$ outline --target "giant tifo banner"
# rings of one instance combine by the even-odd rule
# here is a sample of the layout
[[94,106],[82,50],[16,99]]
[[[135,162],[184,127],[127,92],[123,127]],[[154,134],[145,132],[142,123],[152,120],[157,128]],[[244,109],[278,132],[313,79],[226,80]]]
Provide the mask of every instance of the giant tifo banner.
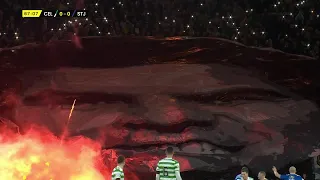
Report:
[[[270,49],[262,49],[247,47],[238,43],[212,38],[173,38],[169,39],[127,38],[114,38],[85,38],[78,41],[59,41],[46,44],[31,44],[10,49],[0,49],[0,87],[3,91],[0,97],[1,122],[19,132],[14,135],[4,131],[0,135],[0,169],[8,169],[0,173],[1,180],[40,179],[53,179],[58,180],[79,179],[109,180],[117,155],[121,154],[127,157],[125,172],[127,180],[145,180],[154,179],[157,162],[164,157],[164,149],[169,145],[175,148],[175,157],[180,163],[181,172],[196,170],[204,172],[215,173],[228,170],[232,167],[246,165],[254,172],[261,170],[270,171],[273,165],[280,169],[288,165],[288,162],[298,162],[320,154],[309,155],[320,147],[319,119],[320,115],[318,86],[320,62],[308,57],[293,55]],[[196,177],[198,179],[216,179]]]

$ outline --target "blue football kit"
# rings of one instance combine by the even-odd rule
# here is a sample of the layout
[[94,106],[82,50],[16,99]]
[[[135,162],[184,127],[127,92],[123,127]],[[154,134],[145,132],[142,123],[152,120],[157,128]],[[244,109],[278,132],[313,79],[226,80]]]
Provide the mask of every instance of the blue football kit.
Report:
[[303,179],[300,175],[292,174],[289,174],[285,175],[280,175],[280,179],[283,180],[303,180]]

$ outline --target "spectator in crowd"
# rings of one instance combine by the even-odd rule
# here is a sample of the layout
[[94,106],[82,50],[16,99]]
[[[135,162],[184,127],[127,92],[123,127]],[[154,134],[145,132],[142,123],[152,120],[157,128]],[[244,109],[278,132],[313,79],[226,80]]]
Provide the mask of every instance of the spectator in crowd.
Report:
[[276,167],[274,166],[272,169],[274,173],[274,175],[278,178],[282,180],[303,180],[303,178],[299,175],[296,174],[296,172],[297,172],[295,167],[293,166],[292,165],[289,169],[289,174],[283,175],[279,174]]

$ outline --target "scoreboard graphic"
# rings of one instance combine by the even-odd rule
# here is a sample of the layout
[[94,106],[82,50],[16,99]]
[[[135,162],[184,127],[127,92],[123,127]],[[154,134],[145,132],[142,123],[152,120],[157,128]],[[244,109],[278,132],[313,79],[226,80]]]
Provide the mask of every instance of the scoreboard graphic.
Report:
[[80,18],[84,17],[88,17],[88,12],[84,10],[22,10],[22,17],[25,18],[31,18],[48,17],[56,18],[59,17],[76,17]]

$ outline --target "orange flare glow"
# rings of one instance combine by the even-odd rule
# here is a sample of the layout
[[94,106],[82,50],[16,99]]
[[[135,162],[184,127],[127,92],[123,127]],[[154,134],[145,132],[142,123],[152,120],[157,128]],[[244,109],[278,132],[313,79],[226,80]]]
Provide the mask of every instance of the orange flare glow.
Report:
[[101,146],[97,143],[82,137],[78,137],[65,141],[61,146],[60,139],[54,136],[49,132],[38,129],[37,130],[33,129],[24,135],[20,135],[8,132],[9,131],[1,131],[0,138],[0,178],[6,180],[76,180],[110,180],[110,170],[103,163],[101,155]]

